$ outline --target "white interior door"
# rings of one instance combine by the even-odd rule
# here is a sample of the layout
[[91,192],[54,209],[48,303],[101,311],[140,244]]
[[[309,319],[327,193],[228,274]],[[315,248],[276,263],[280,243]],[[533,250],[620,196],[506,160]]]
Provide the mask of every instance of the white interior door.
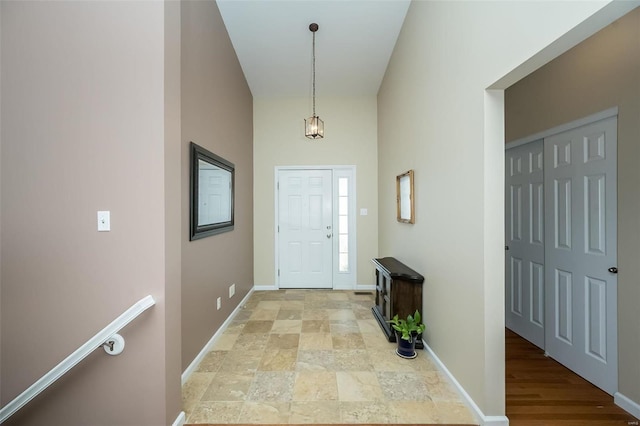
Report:
[[617,208],[616,185],[616,167],[617,119],[613,117],[547,138],[544,142],[546,224],[545,228],[546,310],[545,349],[549,355],[610,394],[617,392],[617,276],[608,269],[616,266],[616,218]]
[[544,190],[543,139],[507,150],[505,154],[506,188],[505,198],[506,214],[506,230],[505,263],[506,269],[505,310],[505,322],[507,327],[539,347],[544,348]]
[[279,233],[278,237],[279,263],[278,268],[280,288],[332,288],[332,246],[333,242],[332,217],[332,170],[280,170],[278,176],[278,223]]

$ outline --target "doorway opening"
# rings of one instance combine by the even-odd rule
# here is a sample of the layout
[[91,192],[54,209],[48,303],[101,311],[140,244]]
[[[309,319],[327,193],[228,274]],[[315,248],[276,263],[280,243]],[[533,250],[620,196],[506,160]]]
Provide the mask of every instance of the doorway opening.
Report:
[[617,156],[617,110],[615,108],[507,145],[505,168],[506,229],[505,260],[506,275],[505,320],[507,327],[544,350],[546,354],[612,395],[617,391],[618,381],[617,348],[617,184],[616,160]]

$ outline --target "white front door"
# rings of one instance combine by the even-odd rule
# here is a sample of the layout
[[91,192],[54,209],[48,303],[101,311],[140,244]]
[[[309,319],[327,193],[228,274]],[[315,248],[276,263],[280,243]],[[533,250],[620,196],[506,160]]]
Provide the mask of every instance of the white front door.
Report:
[[617,392],[617,279],[614,268],[617,262],[616,241],[616,220],[617,208],[616,185],[616,167],[617,119],[614,117],[546,138],[544,142],[545,186],[546,215],[545,220],[546,319],[545,348],[549,355],[610,394]]
[[505,311],[505,322],[507,327],[539,347],[544,348],[544,190],[543,139],[505,151],[506,189],[505,197],[506,215],[506,229],[505,264],[506,268]]
[[332,220],[332,170],[281,170],[278,174],[278,237],[279,263],[278,268],[280,288],[333,288],[332,252],[333,239]]

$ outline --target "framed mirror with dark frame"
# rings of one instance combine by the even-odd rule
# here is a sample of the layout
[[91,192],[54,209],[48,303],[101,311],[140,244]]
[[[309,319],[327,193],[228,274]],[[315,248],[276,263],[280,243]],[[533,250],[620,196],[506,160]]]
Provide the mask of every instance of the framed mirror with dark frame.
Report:
[[234,230],[234,200],[235,168],[234,164],[198,145],[191,141],[190,146],[190,241]]

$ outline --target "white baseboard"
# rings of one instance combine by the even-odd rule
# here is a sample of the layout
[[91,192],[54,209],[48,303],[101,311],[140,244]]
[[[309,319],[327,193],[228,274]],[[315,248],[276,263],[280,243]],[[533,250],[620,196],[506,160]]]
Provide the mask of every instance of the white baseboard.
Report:
[[190,376],[197,368],[200,363],[213,346],[220,335],[224,332],[235,315],[245,304],[253,292],[255,288],[252,288],[229,316],[211,338],[182,374],[181,380],[183,387]]
[[186,420],[186,415],[184,411],[181,411],[177,418],[176,419],[172,424],[172,426],[182,426],[185,424]]
[[623,409],[637,418],[640,418],[640,404],[639,404],[622,394],[617,391],[614,395],[614,403]]
[[485,415],[462,386],[430,347],[423,340],[424,348],[433,358],[438,367],[446,374],[451,381],[465,403],[479,421],[482,426],[509,426],[509,419],[505,416],[489,416]]
[[254,285],[253,290],[256,291],[269,291],[278,290],[278,287],[275,285]]
[[373,291],[377,288],[376,287],[375,285],[368,285],[358,284],[356,287],[355,291]]

